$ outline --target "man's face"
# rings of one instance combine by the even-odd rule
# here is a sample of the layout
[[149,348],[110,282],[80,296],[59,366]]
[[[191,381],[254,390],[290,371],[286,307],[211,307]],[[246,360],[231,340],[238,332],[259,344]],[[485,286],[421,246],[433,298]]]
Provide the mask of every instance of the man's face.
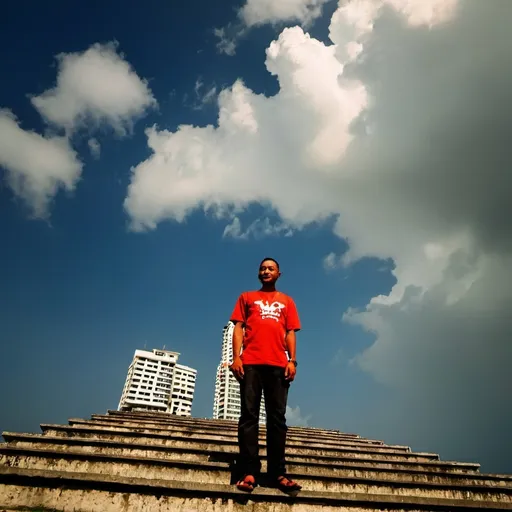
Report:
[[264,284],[270,284],[275,283],[278,279],[280,275],[279,269],[274,261],[270,260],[264,260],[260,266],[258,276],[260,281]]

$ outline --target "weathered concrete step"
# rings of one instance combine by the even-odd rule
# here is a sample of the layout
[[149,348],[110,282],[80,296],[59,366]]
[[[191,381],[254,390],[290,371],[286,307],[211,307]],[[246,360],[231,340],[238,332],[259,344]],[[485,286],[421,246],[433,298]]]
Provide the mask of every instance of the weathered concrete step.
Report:
[[[191,432],[171,431],[171,430],[146,426],[125,426],[116,424],[80,419],[70,419],[69,424],[73,427],[104,427],[110,430],[124,432],[128,430],[132,431],[157,434],[171,436],[175,439],[196,439],[211,442],[223,441],[230,442],[236,442],[236,437],[231,435],[227,436],[220,432],[216,433],[203,434]],[[405,446],[367,445],[355,445],[343,442],[337,443],[328,443],[318,442],[314,439],[310,440],[300,440],[292,437],[287,439],[287,446],[327,449],[341,449],[350,448],[362,452],[371,451],[369,452],[389,453],[410,452],[409,448]],[[264,441],[265,437],[261,439]]]
[[[231,472],[228,464],[207,462],[160,461],[156,460],[146,461],[138,459],[119,457],[114,458],[90,454],[85,455],[29,451],[1,448],[0,465],[25,469],[44,470],[50,468],[54,471],[102,474],[127,477],[142,477],[148,479],[174,480],[193,483],[197,481],[210,484],[219,483],[229,484],[231,480]],[[472,499],[476,501],[491,501],[512,502],[512,487],[476,484],[472,482],[462,484],[442,483],[427,481],[382,480],[357,477],[346,477],[341,475],[301,474],[290,471],[290,475],[300,481],[305,489],[312,491],[349,492],[390,495],[453,499]]]
[[[193,432],[207,433],[212,432],[217,433],[222,432],[223,435],[227,435],[236,436],[238,428],[236,425],[225,426],[221,428],[217,425],[195,425],[191,422],[167,420],[155,421],[148,418],[141,419],[137,418],[112,417],[107,415],[93,414],[90,421],[135,427],[141,428],[145,425],[155,428]],[[360,444],[376,444],[381,445],[385,442],[376,440],[356,438],[352,436],[347,436],[343,434],[324,434],[314,431],[306,433],[294,431],[291,427],[288,427],[288,436],[299,439],[320,439],[324,442],[338,442],[342,440],[353,443]],[[267,430],[260,425],[259,427],[260,433],[264,435]],[[70,418],[70,421],[84,421],[84,418]]]
[[[94,414],[89,421],[107,422],[114,424],[124,424],[132,426],[140,426],[147,425],[156,428],[165,429],[169,428],[203,432],[221,432],[230,435],[236,435],[238,428],[237,424],[227,426],[223,425],[209,424],[205,424],[197,425],[192,422],[168,420],[156,420],[149,418],[131,418]],[[339,433],[334,433],[330,432],[323,435],[319,432],[313,431],[309,432],[297,431],[293,427],[288,427],[288,435],[298,438],[307,439],[313,437],[327,441],[337,441],[341,439],[352,442],[367,444],[383,444],[382,441],[364,439]],[[265,433],[267,428],[260,423],[259,428],[260,432]],[[71,418],[75,420],[84,418]]]
[[[198,460],[194,461],[180,458],[153,458],[146,454],[142,456],[103,454],[91,451],[87,452],[55,450],[50,447],[27,448],[9,445],[0,445],[0,464],[10,467],[19,467],[33,469],[42,469],[49,467],[55,470],[116,474],[126,476],[141,476],[145,478],[176,479],[183,479],[182,471],[192,471],[191,479],[206,482],[229,481],[230,471],[234,466],[227,462]],[[307,488],[317,491],[319,486],[323,490],[338,490],[339,484],[371,484],[382,487],[411,486],[433,486],[443,489],[484,489],[488,492],[498,492],[499,489],[512,495],[512,476],[484,474],[464,474],[421,472],[417,471],[390,470],[373,467],[345,467],[341,465],[311,464],[289,462],[288,467],[289,474],[308,484]]]
[[191,512],[197,510],[203,512],[218,512],[226,510],[233,512],[262,512],[271,510],[275,512],[338,512],[341,508],[346,511],[356,512],[377,511],[432,511],[445,510],[456,511],[480,509],[489,510],[512,510],[512,504],[501,500],[496,495],[489,501],[475,501],[470,498],[455,499],[373,494],[349,492],[345,493],[335,493],[323,491],[302,491],[295,497],[286,496],[275,489],[259,487],[249,496],[239,492],[232,485],[166,480],[150,480],[142,478],[86,473],[69,473],[52,470],[30,470],[0,467],[0,508],[7,510],[18,510],[22,508],[43,509],[61,512],[117,512],[121,510],[143,510],[155,512]]
[[[215,425],[223,429],[227,425],[231,425],[232,427],[236,427],[237,423],[236,421],[224,420],[217,420],[204,418],[186,417],[174,415],[166,413],[150,412],[128,412],[113,410],[108,410],[107,413],[110,416],[127,417],[132,416],[135,418],[144,418],[168,420],[170,418],[177,422],[209,425]],[[348,436],[359,439],[363,439],[358,434],[341,432],[338,430],[327,429],[312,427],[307,427],[291,426],[290,429],[295,432],[304,432],[308,434],[314,433],[318,434],[327,433],[341,434],[345,436]]]
[[[3,436],[10,446],[32,449],[44,449],[82,453],[94,453],[106,455],[116,455],[165,459],[176,459],[192,461],[208,461],[233,462],[236,456],[236,451],[229,452],[193,447],[179,447],[132,442],[76,437],[42,435],[4,432]],[[318,466],[327,468],[346,467],[408,472],[432,472],[480,475],[478,471],[478,464],[443,461],[432,461],[418,462],[406,460],[391,462],[361,457],[356,459],[348,457],[295,455],[288,453],[287,458],[290,463],[314,467]]]
[[[180,421],[188,422],[190,421],[203,422],[209,424],[215,423],[219,425],[230,424],[237,425],[237,420],[216,419],[203,417],[188,416],[184,416],[155,411],[123,411],[108,409],[105,413],[112,416],[128,416],[141,417],[160,418],[165,419],[170,417]],[[337,429],[329,429],[324,427],[302,426],[293,426],[293,428],[310,430],[315,431],[336,432],[340,431]],[[351,435],[357,437],[361,437],[356,433],[351,433],[347,432],[346,435]]]
[[[224,461],[230,462],[234,460],[237,450],[223,451],[209,447],[204,448],[196,446],[178,447],[171,445],[164,445],[146,444],[137,440],[130,442],[125,439],[118,440],[98,439],[87,437],[78,437],[58,436],[4,432],[3,437],[10,444],[24,448],[37,448],[42,445],[52,446],[52,449],[75,450],[115,455],[123,455],[144,456],[158,458],[179,458],[185,460],[201,460]],[[340,464],[344,466],[376,467],[393,470],[462,473],[478,474],[479,464],[445,461],[438,460],[418,462],[409,460],[389,461],[372,458],[358,457],[329,456],[307,455],[294,454],[287,450],[287,459],[291,462],[310,465],[321,464],[331,467]]]
[[[44,434],[89,437],[130,442],[136,439],[147,444],[156,444],[186,448],[194,446],[207,449],[231,452],[237,451],[237,443],[230,440],[222,440],[218,439],[214,441],[187,437],[183,438],[152,432],[138,432],[131,429],[122,430],[104,427],[55,425],[40,424]],[[384,452],[368,450],[363,451],[351,447],[341,448],[322,447],[320,448],[287,444],[287,453],[297,455],[347,457],[358,458],[363,457],[372,459],[393,461],[410,460],[419,462],[424,461],[439,460],[438,454],[399,452]],[[265,452],[264,445],[261,450]]]
[[[170,425],[190,429],[202,429],[227,432],[236,433],[238,427],[236,422],[224,421],[220,423],[216,420],[210,420],[210,424],[204,421],[198,425],[194,419],[181,419],[177,420],[171,418],[163,418],[128,416],[92,414],[91,420],[110,421],[115,422],[146,423],[158,425]],[[306,427],[296,427],[288,426],[288,433],[294,436],[307,438],[316,437],[316,438],[337,440],[341,438],[355,442],[376,444],[384,444],[379,440],[373,440],[359,437],[353,434],[349,434]],[[265,432],[267,427],[263,424],[259,424],[260,432]]]
[[[179,426],[163,426],[158,424],[109,421],[99,420],[86,420],[79,418],[70,418],[68,422],[71,426],[78,425],[93,425],[116,428],[127,429],[133,429],[139,431],[148,431],[175,434],[193,438],[235,440],[239,437],[236,431],[226,431],[210,429],[191,429]],[[287,442],[311,446],[328,446],[326,447],[350,446],[363,449],[372,449],[376,446],[383,450],[389,450],[410,451],[409,447],[401,445],[384,445],[384,444],[360,442],[343,438],[326,440],[322,438],[299,436],[292,434],[287,434]],[[260,432],[260,440],[265,443],[266,437],[265,432]]]

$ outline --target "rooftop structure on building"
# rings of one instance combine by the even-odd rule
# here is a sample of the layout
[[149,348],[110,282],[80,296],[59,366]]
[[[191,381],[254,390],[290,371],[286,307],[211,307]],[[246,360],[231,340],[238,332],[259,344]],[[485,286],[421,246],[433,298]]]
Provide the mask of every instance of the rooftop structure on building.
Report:
[[[240,386],[232,372],[230,371],[229,366],[233,360],[233,350],[232,343],[234,327],[233,322],[229,322],[223,329],[222,338],[221,359],[217,369],[215,384],[213,415],[213,419],[233,420],[238,421],[241,411],[240,398]],[[266,419],[265,406],[263,397],[260,407],[260,423],[265,423]]]
[[136,349],[133,360],[128,369],[127,376],[118,408],[119,411],[150,411],[170,413],[181,416],[190,416],[193,402],[197,370],[177,363],[180,353],[161,349],[154,349],[150,351]]

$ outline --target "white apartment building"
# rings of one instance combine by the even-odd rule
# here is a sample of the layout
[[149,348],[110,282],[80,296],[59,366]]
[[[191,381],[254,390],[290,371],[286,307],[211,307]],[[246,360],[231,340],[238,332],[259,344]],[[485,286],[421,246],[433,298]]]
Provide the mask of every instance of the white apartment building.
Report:
[[141,410],[165,412],[182,416],[190,416],[194,394],[197,371],[192,368],[178,364],[179,353],[165,350],[153,349],[152,351],[136,350],[133,360],[128,369],[126,381],[118,407],[119,411]]
[[[230,322],[223,328],[221,361],[217,368],[213,412],[213,419],[238,420],[241,412],[240,399],[240,389],[239,384],[229,368],[229,364],[233,361],[233,355],[232,342],[234,326],[233,322]],[[262,399],[260,410],[260,423],[265,423],[266,417],[264,399]]]

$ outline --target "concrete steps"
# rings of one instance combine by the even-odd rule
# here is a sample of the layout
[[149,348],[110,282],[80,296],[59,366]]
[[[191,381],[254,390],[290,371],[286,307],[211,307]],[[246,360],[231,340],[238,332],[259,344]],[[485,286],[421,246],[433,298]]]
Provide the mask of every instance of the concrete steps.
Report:
[[[259,487],[249,496],[238,492],[231,486],[220,484],[210,484],[155,480],[74,473],[69,474],[52,471],[19,470],[15,474],[7,468],[0,467],[0,477],[3,483],[2,494],[9,501],[1,507],[3,512],[21,510],[17,504],[23,498],[26,504],[24,510],[53,511],[59,510],[115,512],[119,511],[184,512],[198,511],[205,512],[266,512],[305,511],[337,512],[341,510],[354,512],[379,511],[405,511],[412,512],[441,510],[450,511],[477,510],[510,510],[502,504],[493,502],[479,503],[470,499],[458,500],[414,498],[401,499],[396,496],[319,492],[303,490],[297,498],[287,497],[275,489]],[[27,487],[31,492],[23,492]]]
[[[289,464],[289,473],[310,490],[337,492],[363,492],[375,494],[400,494],[402,488],[406,488],[407,494],[427,497],[441,494],[448,498],[463,499],[467,490],[477,492],[491,501],[495,497],[512,503],[512,483],[490,475],[485,476],[417,473],[413,474],[396,471],[384,471],[366,468],[335,468],[310,465]],[[49,468],[55,471],[117,475],[129,477],[137,477],[142,475],[146,478],[153,479],[188,481],[200,481],[204,483],[230,483],[232,470],[228,462],[195,461],[186,461],[178,459],[168,459],[88,453],[64,452],[50,449],[42,450],[6,446],[0,448],[0,464],[7,467],[42,470]]]
[[[215,439],[201,437],[185,436],[164,431],[152,431],[145,428],[136,429],[88,424],[90,425],[54,425],[42,424],[41,428],[45,434],[56,436],[79,436],[88,438],[110,440],[114,441],[121,439],[132,441],[137,440],[146,444],[154,444],[177,447],[187,449],[192,447],[209,450],[218,450],[229,453],[237,453],[237,442],[233,439],[225,439],[220,435]],[[339,447],[322,445],[318,443],[307,444],[290,441],[287,445],[287,453],[295,455],[335,457],[341,457],[357,459],[363,457],[374,460],[381,460],[400,461],[405,460],[418,462],[425,461],[437,460],[439,455],[427,453],[414,453],[403,450],[395,450],[385,447],[378,447],[377,451],[372,448],[363,448],[345,447],[341,443]],[[261,453],[266,453],[264,444]]]
[[[3,436],[10,446],[15,446],[21,448],[35,448],[41,450],[47,449],[79,453],[94,453],[114,455],[141,456],[163,459],[175,459],[195,461],[207,460],[233,463],[237,450],[229,451],[214,450],[195,446],[183,447],[149,444],[137,441],[133,442],[121,436],[115,440],[73,436],[54,436],[50,435],[22,434],[4,432]],[[287,460],[294,464],[326,466],[332,468],[342,465],[346,467],[367,467],[408,472],[423,471],[430,473],[441,472],[462,474],[475,472],[475,465],[455,462],[437,461],[427,461],[419,462],[407,460],[397,461],[391,461],[387,459],[378,460],[363,456],[357,458],[351,457],[309,455],[297,455],[292,453],[288,449]],[[264,459],[266,453],[262,453]]]
[[[134,418],[138,421],[142,422],[147,419],[152,421],[169,422],[198,426],[201,425],[212,428],[231,429],[236,429],[237,425],[237,421],[223,420],[218,420],[202,418],[181,417],[157,412],[122,412],[115,410],[109,410],[106,415],[93,415],[90,417],[97,417],[97,416],[121,419],[128,418]],[[327,435],[332,434],[336,435],[340,434],[344,436],[355,438],[360,438],[359,434],[349,433],[341,433],[337,430],[331,430],[312,427],[305,427],[289,426],[289,433],[302,432],[311,434],[315,434]],[[264,431],[266,426],[259,425]]]
[[[0,445],[0,511],[21,510],[92,511],[137,510],[158,511],[162,510],[194,511],[241,510],[281,512],[346,510],[357,511],[384,510],[396,511],[471,510],[476,508],[492,510],[512,510],[512,475],[480,474],[478,464],[441,461],[437,454],[412,452],[408,447],[387,445],[380,441],[363,439],[355,435],[317,429],[290,428],[287,446],[288,472],[303,485],[303,490],[293,498],[273,488],[263,475],[258,488],[250,495],[238,492],[234,486],[234,461],[237,450],[235,423],[144,413],[123,413],[110,411],[108,415],[93,415],[90,420],[70,419],[68,425],[41,425],[43,434],[2,433],[7,444]],[[265,436],[262,428],[261,442],[263,457]]]
[[[121,413],[113,411],[108,414],[104,415],[93,414],[90,418],[94,420],[100,420],[112,421],[122,423],[134,421],[138,424],[148,423],[162,425],[175,425],[184,428],[192,428],[195,430],[203,429],[216,431],[220,428],[224,432],[231,432],[236,433],[238,427],[236,422],[220,420],[207,420],[192,418],[185,419],[177,417],[162,418],[146,417],[139,418],[133,415],[136,413]],[[342,438],[359,441],[382,444],[382,441],[366,439],[355,434],[343,433],[338,431],[299,427],[288,427],[288,434],[295,436],[303,436],[310,437],[312,435],[335,439]],[[260,425],[260,431],[264,433],[266,429],[264,425]],[[126,414],[126,416],[120,416],[120,414]]]
[[[122,426],[132,428],[142,428],[162,430],[166,430],[176,432],[212,435],[221,435],[237,439],[237,427],[225,428],[221,430],[217,427],[195,426],[181,422],[150,421],[148,418],[142,421],[119,419],[101,415],[93,415],[91,420],[78,419],[74,418],[69,419],[69,425],[92,424],[101,424],[107,426]],[[363,446],[379,446],[385,444],[381,441],[371,440],[353,437],[342,434],[331,434],[327,435],[318,435],[314,437],[325,444],[333,444],[338,445],[342,440],[344,445]],[[288,439],[300,441],[303,440],[311,441],[311,434],[291,430],[288,433]],[[260,438],[265,439],[265,429],[260,427]],[[408,450],[410,449],[404,446],[396,446],[396,448]]]
[[[151,433],[160,434],[164,436],[171,436],[174,438],[220,442],[237,443],[237,435],[220,431],[214,431],[206,432],[189,430],[185,431],[174,428],[170,429],[159,426],[149,426],[145,423],[143,427],[134,423],[130,424],[118,424],[111,422],[70,419],[68,423],[72,426],[83,427],[96,427],[100,426],[110,430],[124,432],[127,430],[134,430],[140,433]],[[337,442],[333,440],[324,440],[320,438],[309,440],[303,436],[299,438],[293,435],[287,436],[287,445],[297,447],[309,447],[331,449],[347,448],[363,452],[382,453],[406,453],[410,452],[410,448],[403,446],[388,446],[381,444],[359,444],[342,439]],[[260,441],[265,442],[265,435],[260,435]],[[43,428],[52,428],[52,425],[44,425]],[[437,457],[437,454],[427,454],[432,456]]]

